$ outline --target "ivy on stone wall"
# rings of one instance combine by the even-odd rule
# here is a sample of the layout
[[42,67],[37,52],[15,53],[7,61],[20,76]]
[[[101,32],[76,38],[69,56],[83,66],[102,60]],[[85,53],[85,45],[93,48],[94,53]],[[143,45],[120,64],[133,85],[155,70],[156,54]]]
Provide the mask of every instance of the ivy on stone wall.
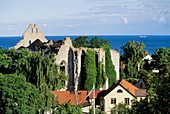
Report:
[[116,73],[115,68],[112,62],[111,58],[110,47],[108,46],[106,46],[104,47],[105,51],[105,55],[106,53],[105,58],[106,62],[105,63],[106,65],[105,66],[106,70],[106,74],[108,78],[109,83],[109,87],[113,85],[112,84],[116,81]]
[[85,81],[85,86],[84,84],[85,88],[85,89],[90,90],[91,90],[96,81],[96,77],[97,73],[96,68],[95,53],[96,55],[95,51],[89,50],[87,50],[85,54],[84,64],[85,74],[85,78],[86,76]]
[[104,85],[106,80],[106,74],[104,70],[104,64],[103,66],[102,62],[99,62],[97,67],[97,71],[96,82],[96,89],[98,89]]
[[[76,38],[73,42],[73,46],[78,47],[82,47],[80,46],[91,48],[103,48],[105,51],[105,56],[106,54],[105,58],[106,62],[105,60],[105,66],[106,74],[105,72],[107,79],[108,77],[109,84],[109,88],[116,80],[116,73],[115,68],[112,62],[111,57],[110,49],[111,45],[109,41],[103,39],[97,38],[99,37],[94,37],[89,41],[88,37],[83,38],[83,36],[80,36]],[[105,83],[101,81],[99,82],[97,82],[96,85],[98,88],[102,86],[100,85],[105,85],[101,83]],[[98,71],[97,75],[100,75],[101,71],[100,74]],[[102,76],[98,76],[96,77],[100,77]],[[99,67],[98,65],[97,67]],[[96,73],[96,70],[95,71]]]

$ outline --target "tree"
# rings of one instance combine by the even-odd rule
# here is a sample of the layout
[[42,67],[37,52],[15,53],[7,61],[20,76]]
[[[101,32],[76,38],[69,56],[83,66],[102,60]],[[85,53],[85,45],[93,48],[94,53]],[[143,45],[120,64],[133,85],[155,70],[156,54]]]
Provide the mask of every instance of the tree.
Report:
[[139,69],[142,69],[143,68],[143,64],[144,60],[143,62],[142,60],[145,55],[146,57],[147,51],[144,50],[145,46],[144,43],[132,40],[133,41],[130,41],[126,43],[121,47],[123,51],[123,55],[121,57],[121,61],[124,61],[126,64],[126,68],[125,70],[126,78],[132,77],[130,78],[139,78]]
[[76,40],[73,40],[73,46],[77,48],[82,47],[89,47],[90,44],[89,43],[88,36],[80,36],[74,39]]
[[11,114],[15,113],[22,114],[27,114],[29,113],[34,114],[43,109],[44,105],[44,100],[43,102],[42,96],[39,92],[39,90],[34,86],[27,82],[26,82],[25,78],[21,76],[17,76],[13,74],[2,75],[1,73],[0,78],[0,110],[1,114]]
[[112,108],[111,113],[112,114],[130,114],[129,111],[130,111],[129,107],[125,104],[119,103],[119,104]]
[[110,47],[110,45],[111,45],[109,41],[102,39],[101,39],[97,37],[93,37],[90,41],[90,47],[93,48],[101,48],[106,46],[106,45]]
[[83,113],[80,106],[72,105],[69,101],[68,103],[62,104],[57,105],[57,107],[55,107],[53,114],[83,114]]
[[86,76],[85,83],[85,89],[90,90],[91,90],[91,89],[96,82],[96,77],[97,73],[96,68],[95,53],[96,55],[95,51],[89,50],[87,50],[85,54],[84,66],[85,72],[85,78]]
[[157,64],[157,68],[160,70],[160,74],[158,75],[163,75],[169,73],[170,73],[170,49],[168,48],[160,48],[156,50],[155,53],[154,59],[155,59]]
[[17,71],[20,75],[21,74],[26,77],[26,80],[36,86],[39,90],[44,96],[45,97],[43,97],[46,102],[46,107],[49,108],[53,100],[53,98],[51,94],[51,90],[57,90],[62,88],[65,86],[65,82],[67,78],[65,74],[61,72],[60,73],[58,67],[55,63],[54,55],[52,54],[44,55],[44,52],[32,52],[30,56],[28,57],[26,62],[24,63],[26,64],[20,64],[22,65],[18,67]]
[[[98,108],[95,108],[95,114],[105,114],[105,112]],[[94,112],[92,111],[94,111],[92,107],[91,109],[90,107],[89,114],[94,114]]]
[[157,64],[156,65],[156,66],[159,70],[159,75],[158,73],[157,80],[158,80],[156,84],[157,85],[156,94],[158,99],[157,108],[158,109],[160,113],[167,113],[169,109],[169,105],[166,105],[169,103],[170,99],[170,92],[169,94],[170,88],[170,82],[169,84],[170,80],[170,49],[168,48],[160,48],[155,51],[155,55],[154,59],[155,59]]

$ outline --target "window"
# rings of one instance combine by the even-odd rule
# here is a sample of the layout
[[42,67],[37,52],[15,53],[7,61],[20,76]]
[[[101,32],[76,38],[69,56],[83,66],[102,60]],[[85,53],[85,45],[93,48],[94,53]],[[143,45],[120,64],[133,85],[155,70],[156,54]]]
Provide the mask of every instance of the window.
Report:
[[120,89],[116,91],[118,92],[116,93],[122,93],[124,92]]
[[31,40],[29,40],[29,44],[31,44]]
[[116,98],[111,98],[111,104],[116,104]]
[[125,104],[129,105],[129,98],[125,98]]
[[140,101],[142,101],[142,98],[140,98]]

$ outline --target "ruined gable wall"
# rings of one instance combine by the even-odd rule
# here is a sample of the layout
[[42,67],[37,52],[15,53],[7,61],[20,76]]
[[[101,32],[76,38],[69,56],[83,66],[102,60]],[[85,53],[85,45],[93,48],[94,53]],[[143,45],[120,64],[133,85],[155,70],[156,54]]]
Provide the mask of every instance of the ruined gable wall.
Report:
[[25,31],[23,35],[23,39],[19,41],[16,45],[16,46],[13,47],[17,49],[22,46],[25,47],[29,46],[29,45],[37,39],[38,39],[43,42],[47,42],[49,40],[46,39],[44,34],[43,33],[36,24],[32,25],[31,23],[29,26]]

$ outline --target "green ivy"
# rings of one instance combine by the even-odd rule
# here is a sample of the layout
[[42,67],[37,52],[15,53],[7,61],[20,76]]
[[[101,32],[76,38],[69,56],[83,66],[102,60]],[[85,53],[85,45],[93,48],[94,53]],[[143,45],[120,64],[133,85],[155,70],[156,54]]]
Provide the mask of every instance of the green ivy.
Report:
[[104,46],[105,52],[106,56],[105,54],[106,65],[105,66],[106,70],[106,74],[108,78],[109,83],[109,87],[113,85],[112,84],[116,81],[116,73],[115,68],[112,62],[111,58],[110,47],[109,46],[105,46],[105,48]]
[[85,89],[90,90],[91,90],[91,89],[95,83],[96,81],[96,74],[97,76],[96,65],[95,56],[96,52],[91,50],[87,50],[85,54],[84,66],[86,79],[85,80]]
[[100,63],[99,61],[97,71],[96,81],[97,79],[96,84],[96,89],[98,89],[104,85],[106,81],[106,74],[104,70],[104,66],[101,61]]

